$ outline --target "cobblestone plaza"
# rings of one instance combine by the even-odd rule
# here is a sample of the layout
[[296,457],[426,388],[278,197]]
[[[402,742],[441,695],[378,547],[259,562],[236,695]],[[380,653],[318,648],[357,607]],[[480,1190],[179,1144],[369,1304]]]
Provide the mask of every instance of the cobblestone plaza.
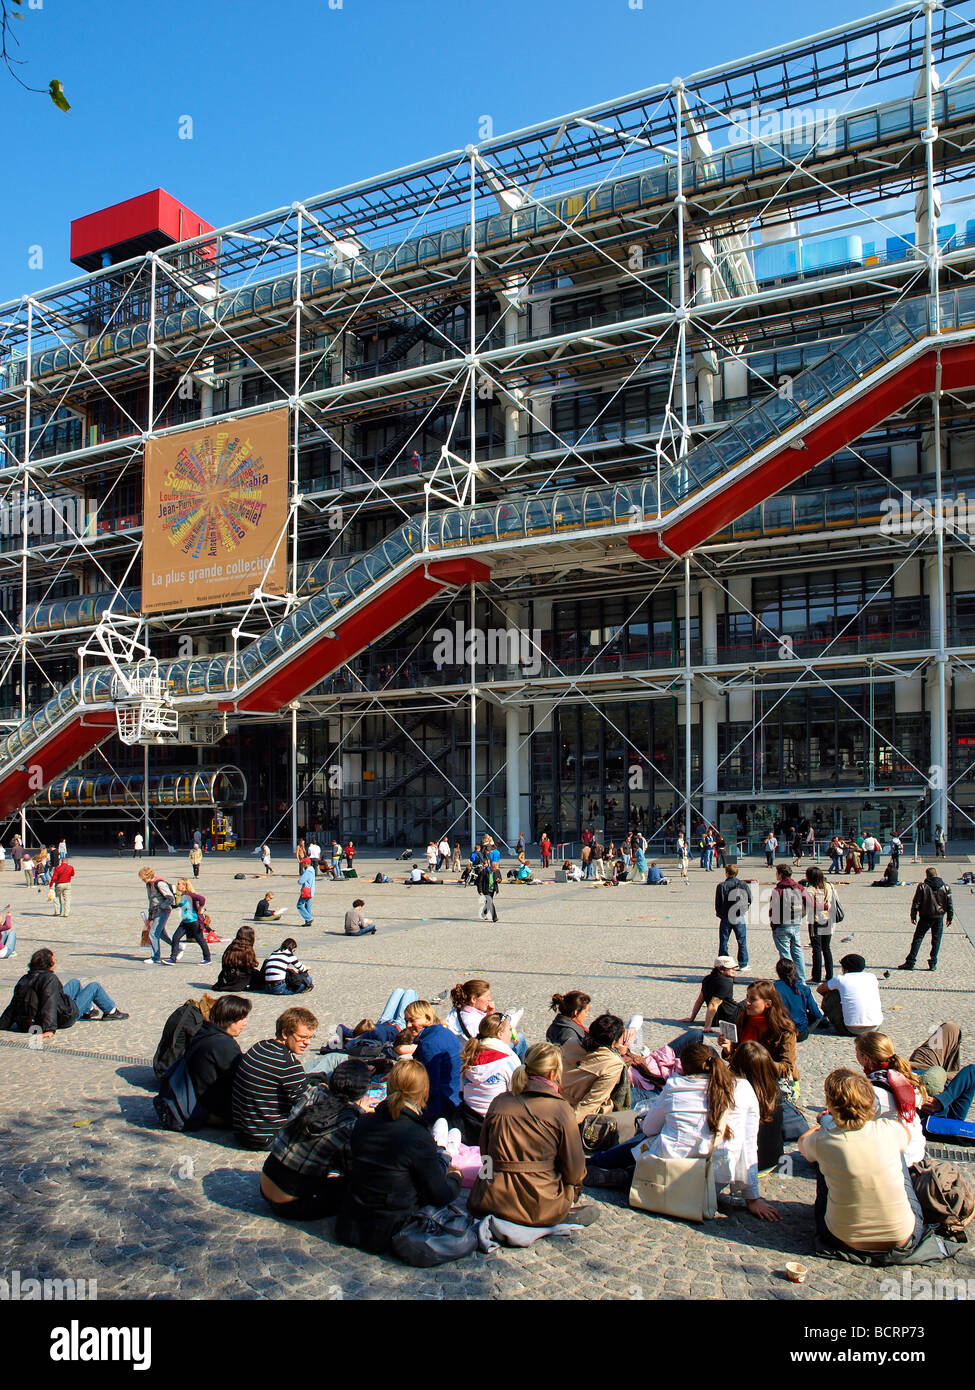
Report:
[[[628,1210],[625,1193],[586,1189],[600,1220],[582,1233],[424,1271],[337,1245],[331,1219],[297,1227],[270,1216],[257,1188],[263,1156],[238,1150],[228,1133],[171,1134],[157,1127],[151,1059],[165,1019],[177,1004],[214,984],[221,948],[204,967],[192,943],[178,967],[146,970],[138,942],[144,894],[136,860],[105,855],[78,858],[70,919],[55,918],[46,898],[9,871],[0,878],[0,898],[11,901],[18,958],[0,961],[0,998],[4,1003],[34,950],[45,944],[55,950],[59,978],[99,979],[130,1018],[111,1027],[82,1021],[36,1050],[12,1033],[3,1036],[0,1275],[95,1281],[99,1299],[411,1298],[434,1299],[889,1299],[902,1271],[860,1268],[813,1257],[812,1172],[790,1144],[791,1174],[761,1179],[762,1195],[779,1206],[783,1221],[767,1225],[725,1199],[718,1220],[699,1227]],[[475,893],[449,880],[442,886],[371,885],[376,869],[401,876],[401,865],[366,857],[356,886],[379,927],[378,936],[356,940],[338,936],[353,885],[319,883],[312,927],[296,926],[294,868],[282,858],[270,883],[286,915],[277,925],[257,927],[259,956],[293,933],[316,986],[303,1000],[320,1019],[315,1049],[337,1023],[376,1015],[391,988],[404,984],[428,998],[473,975],[488,978],[500,1007],[525,1007],[522,1029],[531,1042],[544,1036],[550,994],[577,986],[592,994],[594,1013],[644,1014],[646,1042],[653,1047],[677,1034],[717,949],[713,896],[716,876],[691,868],[690,886],[558,884],[508,888],[499,895],[496,927],[477,921]],[[864,875],[838,887],[847,917],[834,938],[834,955],[857,950],[880,976],[885,1028],[905,1054],[941,1019],[954,1019],[963,1030],[962,1061],[971,1061],[975,1027],[975,897],[956,885],[956,919],[945,935],[938,973],[893,974],[909,942],[910,884],[882,893]],[[265,881],[233,879],[257,863],[244,855],[206,856],[198,886],[223,937],[250,918]],[[800,1046],[801,1102],[813,1123],[828,1071],[854,1062],[852,1040],[816,1035]],[[776,956],[768,927],[750,928],[747,980],[772,976]],[[281,1001],[257,994],[242,1046],[271,1034]],[[920,1271],[932,1278],[975,1281],[975,1257],[969,1248],[953,1261]],[[786,1282],[784,1264],[798,1258],[810,1269],[805,1287]],[[183,856],[154,860],[158,872],[189,872]],[[765,885],[773,874],[747,860],[741,872]],[[924,866],[903,860],[901,877],[916,883]],[[948,882],[970,866],[949,860]]]

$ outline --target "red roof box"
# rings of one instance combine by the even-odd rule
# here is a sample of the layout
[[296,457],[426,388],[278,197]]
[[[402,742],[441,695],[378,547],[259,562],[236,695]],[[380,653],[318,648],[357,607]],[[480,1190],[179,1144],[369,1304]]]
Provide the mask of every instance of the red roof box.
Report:
[[[106,264],[115,264],[156,249],[213,231],[213,227],[162,189],[158,189],[71,221],[71,260],[84,270],[95,270]],[[201,259],[214,260],[215,249],[212,243],[204,243],[195,249]]]

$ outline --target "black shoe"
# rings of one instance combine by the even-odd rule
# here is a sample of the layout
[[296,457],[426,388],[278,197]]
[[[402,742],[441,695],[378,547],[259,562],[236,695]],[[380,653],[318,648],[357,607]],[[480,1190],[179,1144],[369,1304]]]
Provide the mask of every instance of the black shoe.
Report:
[[102,1017],[102,1021],[113,1021],[129,1019],[130,1015],[117,1008],[111,1012],[103,1013]]
[[933,964],[929,964],[928,969],[929,972],[935,972],[937,969],[937,964],[935,963]]
[[915,968],[914,964],[906,962],[896,967],[897,970],[902,971],[913,971]]

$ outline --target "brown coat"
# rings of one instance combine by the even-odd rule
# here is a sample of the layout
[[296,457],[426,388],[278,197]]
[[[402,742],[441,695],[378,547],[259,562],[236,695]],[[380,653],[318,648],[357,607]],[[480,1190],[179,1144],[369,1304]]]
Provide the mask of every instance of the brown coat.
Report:
[[605,1114],[612,1110],[611,1095],[623,1075],[624,1064],[620,1055],[612,1049],[603,1047],[587,1054],[578,1042],[569,1041],[563,1047],[563,1073],[562,1090],[565,1098],[573,1108],[578,1124],[593,1115]]
[[486,1114],[480,1138],[481,1159],[491,1159],[493,1178],[477,1178],[468,1201],[470,1211],[477,1216],[493,1215],[518,1224],[536,1227],[561,1223],[574,1203],[586,1173],[586,1164],[577,1122],[569,1105],[543,1082],[532,1078],[522,1094],[505,1093],[495,1098]]

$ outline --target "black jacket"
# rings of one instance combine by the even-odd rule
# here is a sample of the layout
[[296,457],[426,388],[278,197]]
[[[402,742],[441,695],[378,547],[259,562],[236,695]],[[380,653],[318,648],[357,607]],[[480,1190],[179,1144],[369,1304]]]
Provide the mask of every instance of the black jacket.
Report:
[[736,877],[726,878],[716,885],[714,908],[716,916],[723,922],[730,922],[743,926],[747,918],[747,912],[752,902],[752,893],[748,885]]
[[[953,901],[950,889],[940,877],[925,877],[918,885],[911,906],[911,920],[916,923],[919,916],[927,920],[944,916],[948,924],[952,923],[954,914]],[[927,886],[934,894],[934,905],[941,910],[934,912],[929,910],[932,905],[932,898],[924,891]]]
[[77,1005],[65,992],[61,982],[51,970],[27,972],[15,985],[11,1002],[0,1018],[0,1030],[28,1032],[35,1024],[43,1032],[52,1032],[70,1027],[78,1018]]
[[583,1042],[587,1036],[587,1029],[562,1014],[558,1014],[549,1025],[546,1034],[546,1041],[560,1047],[570,1041]]
[[237,1040],[209,1022],[204,1022],[190,1042],[185,1054],[186,1066],[198,1100],[208,1113],[229,1120],[231,1116],[231,1096],[233,1077],[242,1055]]
[[252,971],[246,968],[238,970],[222,966],[217,980],[211,988],[219,992],[263,991],[264,985],[263,976],[260,969]]
[[393,1236],[416,1210],[423,1205],[443,1206],[457,1197],[460,1187],[459,1176],[448,1177],[431,1134],[412,1111],[405,1110],[394,1120],[386,1102],[381,1103],[373,1114],[363,1115],[354,1125],[349,1143],[350,1159],[349,1188],[337,1220],[336,1235],[340,1243],[379,1253],[390,1250]]
[[205,1022],[202,1012],[194,1001],[188,1000],[171,1014],[165,1024],[153,1061],[153,1068],[157,1077],[162,1078],[175,1061],[184,1055],[190,1041]]

